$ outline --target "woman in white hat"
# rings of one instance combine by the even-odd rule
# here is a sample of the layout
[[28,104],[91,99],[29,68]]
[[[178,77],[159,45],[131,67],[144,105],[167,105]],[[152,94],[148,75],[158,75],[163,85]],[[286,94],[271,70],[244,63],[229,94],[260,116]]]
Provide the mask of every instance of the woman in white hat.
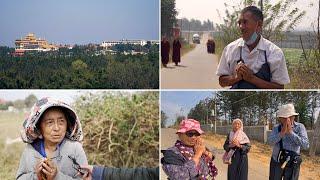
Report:
[[174,146],[166,150],[161,151],[164,156],[161,160],[163,167],[164,172],[167,174],[170,180],[191,179],[214,179],[217,174],[217,169],[213,162],[214,156],[205,146],[201,136],[204,132],[201,130],[199,122],[193,119],[186,119],[181,122],[179,129],[177,133],[179,137]]
[[81,174],[86,173],[80,168],[80,164],[87,164],[87,158],[80,142],[83,137],[80,122],[74,110],[67,103],[50,98],[44,98],[40,100],[33,106],[29,115],[23,123],[23,129],[21,135],[22,139],[27,145],[25,148],[21,157],[19,167],[17,172],[16,179],[26,179],[53,180],[82,179]]
[[279,107],[277,113],[277,117],[281,123],[274,127],[271,133],[268,138],[268,142],[273,146],[273,150],[270,165],[269,180],[281,180],[282,178],[287,179],[294,180],[298,180],[299,178],[300,165],[302,161],[300,154],[300,150],[301,148],[305,149],[309,148],[309,142],[306,129],[304,125],[295,121],[295,117],[299,114],[295,112],[294,104],[287,104]]

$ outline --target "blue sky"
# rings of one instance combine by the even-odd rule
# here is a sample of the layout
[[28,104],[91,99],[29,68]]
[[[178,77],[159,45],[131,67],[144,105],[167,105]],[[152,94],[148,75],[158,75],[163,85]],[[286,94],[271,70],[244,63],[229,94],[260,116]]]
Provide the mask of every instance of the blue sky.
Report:
[[30,32],[34,32],[38,38],[44,38],[51,43],[64,44],[73,44],[100,43],[104,40],[135,39],[159,39],[159,0],[0,0],[0,45],[5,45],[14,46],[14,40],[23,37]]
[[161,91],[161,110],[165,112],[168,117],[169,121],[169,124],[173,124],[175,119],[178,115],[182,115],[186,116],[189,113],[190,109],[194,107],[199,101],[204,99],[207,97],[213,97],[213,95],[214,91]]

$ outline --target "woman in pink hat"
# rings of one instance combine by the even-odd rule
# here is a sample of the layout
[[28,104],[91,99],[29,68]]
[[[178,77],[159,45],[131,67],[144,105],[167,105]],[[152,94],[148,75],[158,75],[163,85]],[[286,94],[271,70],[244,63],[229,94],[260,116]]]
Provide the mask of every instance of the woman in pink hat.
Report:
[[251,148],[249,139],[243,130],[243,124],[241,120],[239,119],[234,119],[232,125],[232,129],[228,135],[224,145],[224,148],[226,152],[223,157],[223,162],[227,164],[228,164],[228,180],[247,180],[248,178],[248,159],[247,154]]
[[205,133],[201,130],[199,122],[195,120],[191,119],[186,119],[181,122],[179,128],[177,132],[179,138],[176,142],[174,146],[166,150],[163,150],[162,152],[164,156],[161,160],[163,167],[164,172],[168,175],[169,179],[175,180],[178,179],[213,179],[217,174],[217,169],[213,163],[214,155],[205,147],[201,134]]

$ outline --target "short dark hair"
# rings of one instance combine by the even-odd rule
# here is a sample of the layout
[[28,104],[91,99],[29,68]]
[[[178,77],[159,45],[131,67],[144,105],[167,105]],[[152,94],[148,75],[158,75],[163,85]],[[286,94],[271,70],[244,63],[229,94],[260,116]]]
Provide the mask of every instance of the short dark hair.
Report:
[[245,7],[241,12],[241,14],[243,14],[249,11],[250,12],[256,17],[256,20],[260,20],[263,21],[263,14],[261,10],[255,6],[247,6],[249,7]]

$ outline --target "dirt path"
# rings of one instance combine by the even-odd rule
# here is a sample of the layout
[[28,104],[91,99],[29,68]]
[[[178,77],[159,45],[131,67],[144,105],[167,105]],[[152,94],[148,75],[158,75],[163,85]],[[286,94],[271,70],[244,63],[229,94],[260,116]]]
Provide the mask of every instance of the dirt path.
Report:
[[204,34],[201,40],[201,44],[196,45],[195,49],[183,56],[181,60],[181,63],[178,67],[173,64],[168,64],[168,68],[161,68],[161,88],[164,89],[216,89],[221,88],[218,82],[218,76],[215,75],[218,63],[218,59],[216,55],[207,53],[206,43],[208,38],[208,34]]
[[[270,158],[272,150],[270,146],[256,141],[251,141],[252,148],[248,154],[249,164],[248,176],[249,174],[249,180],[268,180]],[[218,169],[218,173],[217,180],[227,180],[227,165],[223,164],[221,158],[224,152],[223,146],[226,136],[207,133],[204,137],[205,142],[207,147],[213,149],[216,155],[215,163]],[[301,168],[299,180],[313,180],[320,179],[320,157],[316,157],[312,158],[303,155],[303,162]],[[161,149],[165,149],[172,146],[177,139],[176,130],[168,128],[161,128]],[[167,179],[165,174],[161,169],[160,175],[162,180]]]

